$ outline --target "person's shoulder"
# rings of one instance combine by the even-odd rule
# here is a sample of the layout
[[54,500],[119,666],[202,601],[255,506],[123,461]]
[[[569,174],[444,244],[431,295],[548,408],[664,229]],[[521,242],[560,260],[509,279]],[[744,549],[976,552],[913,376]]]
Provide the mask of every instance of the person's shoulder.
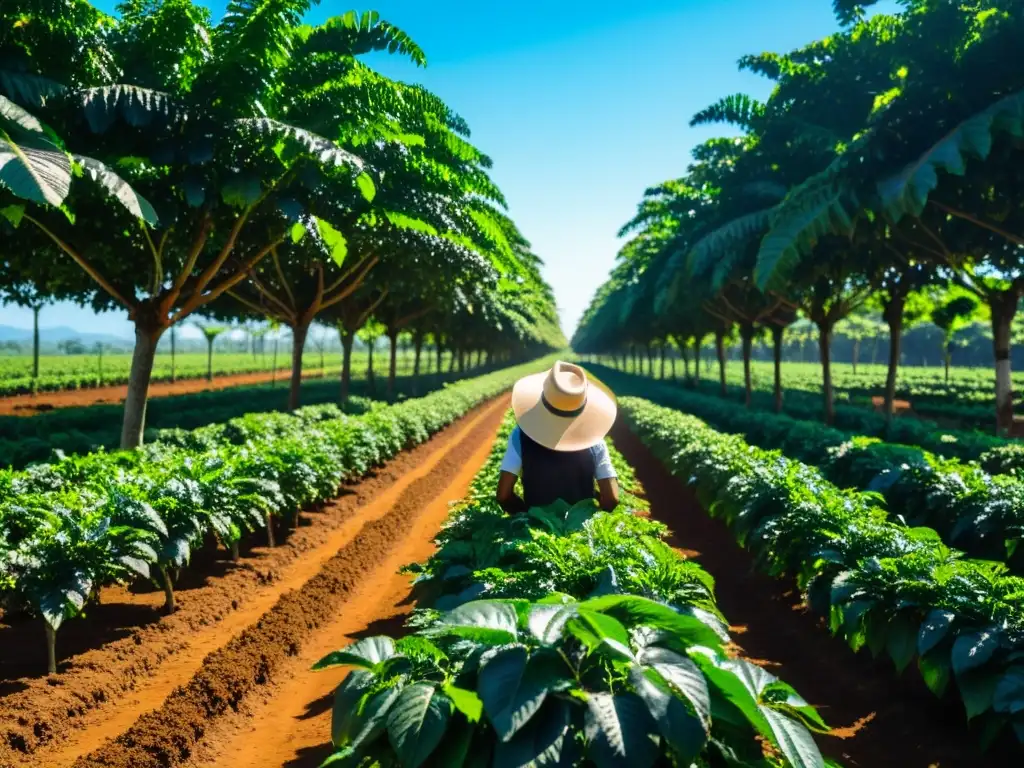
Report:
[[599,442],[592,446],[590,450],[596,455],[604,456],[608,454],[608,448],[607,444],[606,439],[601,439]]

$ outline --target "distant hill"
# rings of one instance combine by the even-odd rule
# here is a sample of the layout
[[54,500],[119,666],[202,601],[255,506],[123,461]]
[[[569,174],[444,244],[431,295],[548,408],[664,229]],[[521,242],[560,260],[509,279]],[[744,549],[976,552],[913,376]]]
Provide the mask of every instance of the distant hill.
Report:
[[[58,326],[47,328],[40,328],[40,336],[41,344],[54,345],[65,340],[75,339],[87,346],[94,343],[99,342],[120,346],[130,346],[134,343],[132,339],[111,334],[82,332],[66,326]],[[0,325],[0,342],[9,341],[32,344],[32,330],[4,325]]]

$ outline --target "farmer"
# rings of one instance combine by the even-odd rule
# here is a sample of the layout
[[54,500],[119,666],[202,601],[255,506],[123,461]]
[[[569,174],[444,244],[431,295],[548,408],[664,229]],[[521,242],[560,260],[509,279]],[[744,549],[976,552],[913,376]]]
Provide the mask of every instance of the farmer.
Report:
[[[583,368],[570,363],[556,362],[550,370],[522,378],[515,384],[512,395],[512,405],[518,425],[510,435],[500,473],[496,495],[498,501],[507,512],[512,513],[549,504],[559,498],[570,504],[595,497],[595,479],[598,487],[597,496],[601,509],[612,510],[619,502],[618,484],[604,438],[616,418],[616,406],[612,397],[599,387],[589,385]],[[522,475],[523,499],[515,494],[515,483]]]

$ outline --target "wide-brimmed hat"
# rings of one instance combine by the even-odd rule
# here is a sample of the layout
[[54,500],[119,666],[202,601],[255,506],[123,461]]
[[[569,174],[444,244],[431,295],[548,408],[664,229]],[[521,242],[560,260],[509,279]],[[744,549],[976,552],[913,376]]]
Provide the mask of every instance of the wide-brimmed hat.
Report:
[[512,394],[512,405],[518,425],[525,434],[540,445],[556,451],[573,451],[587,449],[599,443],[612,427],[616,417],[616,405],[612,396],[601,388],[588,382],[585,372],[579,365],[558,361],[550,370],[522,378],[515,384]]

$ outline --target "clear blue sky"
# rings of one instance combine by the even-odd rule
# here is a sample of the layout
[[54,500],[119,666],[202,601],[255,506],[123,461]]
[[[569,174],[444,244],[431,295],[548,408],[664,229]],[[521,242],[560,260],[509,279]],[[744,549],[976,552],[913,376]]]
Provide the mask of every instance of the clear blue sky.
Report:
[[[376,56],[371,63],[390,76],[424,84],[465,117],[473,131],[472,140],[494,159],[493,176],[508,198],[511,215],[546,263],[545,277],[554,286],[565,331],[569,336],[595,289],[607,276],[620,245],[615,232],[629,218],[646,187],[683,174],[693,145],[723,129],[689,129],[690,116],[718,98],[740,90],[764,98],[770,88],[766,80],[737,70],[736,62],[743,54],[788,50],[837,30],[829,0],[634,0],[628,3],[588,0],[513,3],[506,0],[382,0],[371,6],[411,35],[426,51],[430,65],[422,71],[403,61]],[[70,325],[85,330],[132,335],[123,312],[96,316],[87,310],[63,305],[43,311],[42,326]],[[31,327],[31,314],[11,307],[0,307],[0,323]],[[350,8],[330,2],[311,13],[312,22]],[[223,0],[213,3],[215,17],[223,13]],[[112,11],[113,0],[98,0],[99,6]]]

